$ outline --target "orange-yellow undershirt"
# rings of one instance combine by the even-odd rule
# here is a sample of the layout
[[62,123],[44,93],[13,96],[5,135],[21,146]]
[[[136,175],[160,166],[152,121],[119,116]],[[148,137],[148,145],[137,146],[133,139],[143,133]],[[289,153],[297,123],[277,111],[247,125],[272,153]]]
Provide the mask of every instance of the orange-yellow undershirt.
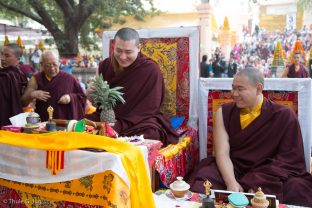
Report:
[[245,128],[261,114],[261,110],[263,102],[263,96],[261,96],[261,100],[250,112],[249,109],[244,108],[240,110],[240,118],[241,128],[243,129]]
[[[52,78],[48,77],[45,73],[45,78],[49,81],[51,81]],[[37,81],[33,75],[31,78],[32,79],[34,79],[37,83]]]
[[46,79],[49,81],[51,81],[52,78],[49,77],[45,74]]

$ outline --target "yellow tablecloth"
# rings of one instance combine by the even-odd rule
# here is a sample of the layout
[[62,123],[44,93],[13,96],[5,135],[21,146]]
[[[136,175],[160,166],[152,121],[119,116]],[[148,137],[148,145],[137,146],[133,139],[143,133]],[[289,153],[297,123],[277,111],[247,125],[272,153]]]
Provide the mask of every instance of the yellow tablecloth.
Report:
[[78,133],[59,132],[43,134],[34,134],[36,135],[29,134],[15,133],[4,131],[0,131],[0,143],[29,148],[48,150],[60,150],[65,151],[83,148],[93,148],[102,149],[112,153],[119,154],[121,157],[122,163],[129,178],[130,182],[130,197],[131,207],[155,207],[154,199],[153,198],[150,184],[141,150],[133,145],[122,142],[106,137],[86,134]]

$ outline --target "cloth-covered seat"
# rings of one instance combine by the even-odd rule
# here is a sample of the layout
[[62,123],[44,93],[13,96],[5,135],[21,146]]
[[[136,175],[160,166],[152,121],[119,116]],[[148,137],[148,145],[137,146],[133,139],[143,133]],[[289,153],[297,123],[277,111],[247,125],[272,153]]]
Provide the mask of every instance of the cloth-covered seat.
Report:
[[[274,101],[288,106],[293,109],[298,116],[302,134],[304,146],[304,153],[307,171],[310,172],[311,164],[310,165],[311,157],[312,122],[310,122],[312,118],[312,113],[311,109],[312,101],[311,78],[286,79],[274,78],[265,79],[264,88],[264,96]],[[199,86],[199,132],[200,154],[200,160],[214,153],[213,152],[213,141],[212,143],[213,133],[212,129],[213,125],[213,120],[214,112],[220,107],[222,103],[232,102],[230,90],[232,89],[232,78],[211,78],[209,79],[201,78]]]

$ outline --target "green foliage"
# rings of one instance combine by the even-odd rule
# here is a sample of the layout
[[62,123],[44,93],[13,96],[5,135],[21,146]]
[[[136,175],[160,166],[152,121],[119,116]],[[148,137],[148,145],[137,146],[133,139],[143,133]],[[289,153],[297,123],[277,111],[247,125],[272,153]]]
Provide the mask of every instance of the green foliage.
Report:
[[141,0],[106,0],[100,2],[93,13],[90,17],[86,22],[83,27],[80,34],[80,41],[81,47],[87,50],[95,50],[99,47],[93,44],[96,42],[97,36],[95,32],[95,28],[109,29],[113,24],[121,24],[121,25],[126,23],[126,20],[122,17],[127,16],[134,16],[138,20],[144,21],[144,15],[152,14],[156,14],[157,10],[154,8],[152,0],[147,1],[151,6],[151,11],[145,11]]
[[[94,31],[97,28],[110,27],[114,23],[124,23],[125,19],[121,18],[126,15],[130,15],[142,20],[145,15],[150,14],[154,14],[158,11],[153,7],[153,0],[70,0],[0,0],[0,17],[7,19],[17,19],[21,25],[25,25],[25,21],[29,19],[36,21],[46,27],[47,29],[53,37],[60,53],[62,54],[78,53],[78,42],[80,42],[82,47],[88,50],[93,50],[99,47],[97,46],[93,46],[97,38],[97,36]],[[143,6],[143,1],[147,2],[151,7],[150,11],[146,11]]]
[[305,10],[305,12],[311,13],[312,5],[312,0],[297,0],[297,4],[300,9]]
[[114,108],[118,101],[125,103],[125,101],[123,97],[122,98],[123,93],[119,91],[124,87],[115,87],[110,89],[110,87],[107,82],[108,81],[104,81],[102,76],[97,76],[93,82],[92,80],[92,83],[94,87],[94,92],[91,93],[90,96],[92,99],[95,106],[102,110],[107,111]]
[[[17,22],[26,21],[30,19],[30,18],[21,13],[14,10],[13,8],[17,7],[18,8],[22,8],[24,12],[25,11],[36,15],[36,12],[29,2],[30,0],[18,0],[20,1],[12,0],[0,0],[0,17],[1,17],[5,19],[13,19],[17,18]],[[63,27],[63,22],[62,18],[63,16],[61,11],[55,1],[45,0],[41,0],[40,3],[47,12],[54,22],[56,22],[62,29]],[[12,8],[13,9],[9,9],[2,4],[5,2],[5,4],[11,6]]]
[[44,43],[50,46],[50,47],[55,43],[53,39],[51,38],[46,38],[44,41]]

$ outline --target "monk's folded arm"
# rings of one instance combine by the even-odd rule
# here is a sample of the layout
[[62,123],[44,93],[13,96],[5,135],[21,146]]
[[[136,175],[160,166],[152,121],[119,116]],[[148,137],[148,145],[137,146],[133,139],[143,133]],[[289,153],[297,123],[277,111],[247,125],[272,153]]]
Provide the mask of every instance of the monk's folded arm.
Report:
[[[224,181],[227,186],[228,189],[238,189],[239,184],[238,183],[235,178],[233,164],[230,158],[229,151],[230,153],[229,137],[224,126],[223,118],[222,114],[222,110],[221,108],[216,112],[215,117],[215,119],[213,127],[213,138],[216,156],[216,159],[217,165]],[[238,191],[240,190],[235,190]]]

